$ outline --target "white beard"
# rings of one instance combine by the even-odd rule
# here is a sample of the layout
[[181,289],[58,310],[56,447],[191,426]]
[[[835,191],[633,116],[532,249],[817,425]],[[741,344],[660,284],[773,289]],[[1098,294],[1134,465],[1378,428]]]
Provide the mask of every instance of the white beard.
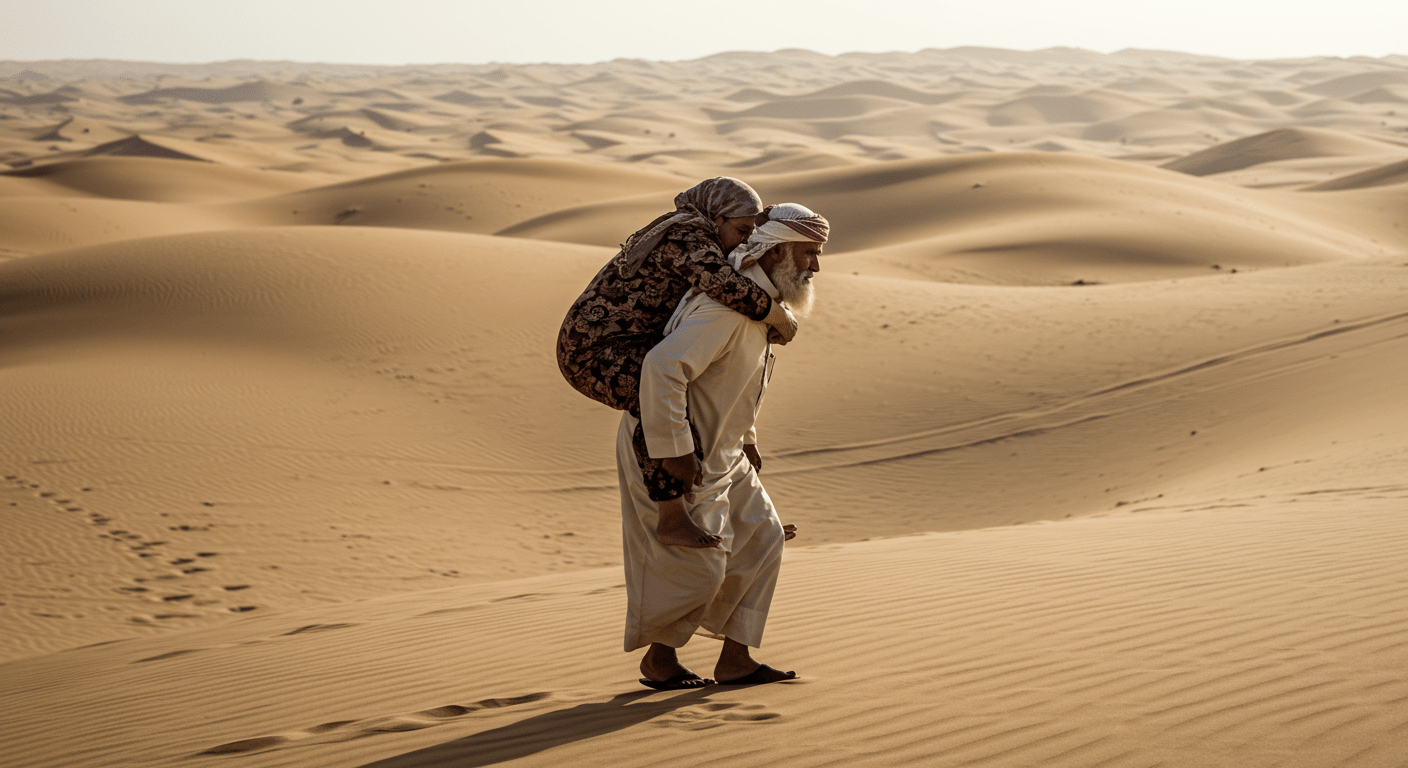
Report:
[[782,299],[797,318],[806,317],[812,309],[815,296],[814,286],[811,281],[813,273],[809,270],[804,273],[799,271],[793,259],[785,255],[776,265],[770,277],[779,291]]

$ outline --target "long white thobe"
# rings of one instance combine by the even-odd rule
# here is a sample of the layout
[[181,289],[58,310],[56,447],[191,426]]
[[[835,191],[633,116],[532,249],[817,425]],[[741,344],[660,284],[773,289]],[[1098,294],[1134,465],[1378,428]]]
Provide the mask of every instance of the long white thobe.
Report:
[[[686,495],[686,505],[695,525],[724,539],[719,548],[701,549],[662,546],[655,537],[659,507],[649,497],[631,444],[637,420],[625,412],[618,432],[617,461],[621,489],[628,612],[624,647],[629,651],[657,642],[679,648],[699,627],[750,646],[759,647],[781,563],[784,535],[774,507],[741,448],[756,441],[755,423],[771,371],[772,358],[766,328],[700,294],[682,309],[679,324],[645,359],[641,376],[641,420],[650,455],[659,458],[686,455],[695,449],[688,422],[692,421],[700,437],[704,482]],[[743,270],[776,299],[779,294],[760,267]]]

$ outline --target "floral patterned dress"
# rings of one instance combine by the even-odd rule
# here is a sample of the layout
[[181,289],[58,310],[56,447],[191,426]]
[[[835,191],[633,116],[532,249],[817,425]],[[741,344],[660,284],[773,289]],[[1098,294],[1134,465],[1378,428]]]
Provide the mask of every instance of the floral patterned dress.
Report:
[[[718,302],[758,322],[771,311],[772,300],[764,289],[731,268],[716,234],[702,226],[683,224],[671,228],[635,271],[627,277],[624,251],[605,265],[569,309],[557,340],[557,359],[562,374],[575,389],[591,399],[639,417],[639,377],[645,355],[663,339],[663,329],[684,295],[693,285]],[[676,499],[688,489],[665,470],[659,460],[648,458],[642,429],[638,425],[635,437],[636,454],[653,500]]]

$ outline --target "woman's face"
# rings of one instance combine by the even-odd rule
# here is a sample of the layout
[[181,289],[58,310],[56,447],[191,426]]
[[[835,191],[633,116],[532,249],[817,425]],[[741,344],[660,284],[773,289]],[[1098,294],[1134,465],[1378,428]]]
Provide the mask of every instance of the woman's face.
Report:
[[726,253],[745,241],[753,231],[756,224],[753,216],[734,218],[725,218],[721,216],[715,219],[716,226],[723,248]]

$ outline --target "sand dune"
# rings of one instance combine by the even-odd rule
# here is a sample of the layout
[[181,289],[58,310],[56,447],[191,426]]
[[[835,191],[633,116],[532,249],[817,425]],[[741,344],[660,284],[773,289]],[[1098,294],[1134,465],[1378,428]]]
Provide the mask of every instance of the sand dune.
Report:
[[1408,182],[1408,159],[1379,167],[1363,171],[1321,183],[1307,188],[1308,190],[1323,191],[1387,185]]
[[1338,98],[1345,98],[1372,88],[1399,85],[1408,85],[1408,73],[1394,70],[1365,72],[1341,76],[1329,80],[1304,87],[1305,92]]
[[124,103],[134,105],[154,105],[166,100],[179,100],[215,104],[225,104],[235,102],[260,102],[273,100],[290,101],[301,97],[321,95],[312,89],[261,80],[237,84],[222,88],[180,87],[159,88],[118,98]]
[[151,162],[145,158],[110,156],[51,164],[0,174],[0,194],[17,197],[45,196],[66,197],[86,197],[163,202],[207,202],[237,200],[268,196],[308,186],[318,185],[320,179],[314,175],[262,170],[211,163],[185,163]]
[[1276,130],[1241,139],[1196,153],[1166,164],[1162,167],[1196,176],[1203,176],[1237,170],[1262,163],[1309,157],[1366,155],[1378,156],[1395,151],[1408,151],[1408,147],[1373,141],[1333,131],[1306,128]]
[[1093,91],[1067,96],[1027,96],[995,106],[988,116],[988,123],[997,126],[1060,123],[1085,123],[1098,122],[1126,115],[1150,106],[1147,102],[1114,93]]
[[[726,53],[691,62],[383,67],[262,62],[163,66],[126,62],[0,62],[0,311],[0,680],[0,732],[8,765],[69,767],[237,762],[248,766],[655,765],[695,753],[738,765],[1347,766],[1403,765],[1408,621],[1403,574],[1408,358],[1408,125],[1401,57],[1248,62],[1168,52],[962,49],[886,54]],[[803,673],[795,684],[655,694],[635,684],[635,659],[617,652],[623,607],[613,414],[563,384],[551,348],[564,309],[623,240],[701,177],[744,177],[770,202],[801,201],[832,220],[816,311],[779,357],[759,433],[769,494],[803,536],[790,545],[763,659]],[[684,649],[686,662],[707,670],[715,641],[701,636]]]

